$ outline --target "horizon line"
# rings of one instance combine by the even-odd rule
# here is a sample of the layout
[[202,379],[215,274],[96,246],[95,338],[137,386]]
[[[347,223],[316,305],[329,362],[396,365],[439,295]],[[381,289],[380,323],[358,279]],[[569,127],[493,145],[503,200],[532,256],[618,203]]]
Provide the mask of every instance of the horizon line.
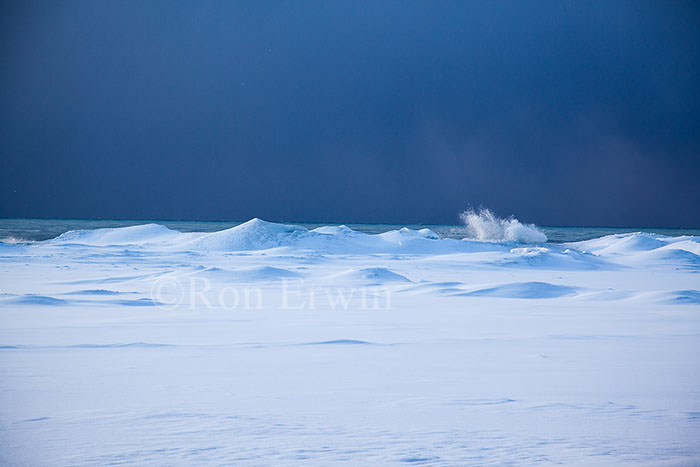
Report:
[[[343,222],[331,221],[311,221],[289,220],[268,220],[257,217],[253,217],[246,220],[232,220],[174,219],[140,218],[93,218],[71,217],[14,217],[0,216],[0,220],[37,220],[48,221],[52,220],[63,221],[105,221],[128,222],[145,222],[149,223],[158,222],[182,222],[203,223],[207,222],[214,223],[232,223],[241,224],[256,218],[274,223],[287,224],[310,224],[333,225],[376,225],[399,226],[464,226],[460,223],[449,224],[447,223],[411,223],[377,222],[347,221]],[[623,226],[601,225],[558,225],[532,224],[538,227],[545,228],[589,228],[612,229],[658,229],[681,230],[700,230],[700,226],[696,227],[644,226]],[[533,223],[526,222],[528,225]]]

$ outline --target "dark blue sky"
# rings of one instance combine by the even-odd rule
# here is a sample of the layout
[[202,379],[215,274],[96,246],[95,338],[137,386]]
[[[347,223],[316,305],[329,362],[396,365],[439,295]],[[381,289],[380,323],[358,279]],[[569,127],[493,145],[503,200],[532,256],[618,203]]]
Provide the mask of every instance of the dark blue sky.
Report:
[[32,2],[24,0],[0,5],[0,216],[159,219],[243,220],[256,216],[270,220],[456,223],[458,212],[471,205],[490,207],[498,213],[545,225],[700,227],[700,8],[696,2],[593,1],[423,2],[63,1]]

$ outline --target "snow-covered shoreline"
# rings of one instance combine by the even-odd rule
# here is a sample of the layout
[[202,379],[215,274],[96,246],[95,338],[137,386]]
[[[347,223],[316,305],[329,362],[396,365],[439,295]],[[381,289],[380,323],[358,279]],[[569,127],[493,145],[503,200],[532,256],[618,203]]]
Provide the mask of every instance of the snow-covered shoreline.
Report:
[[[700,238],[635,233],[565,244],[439,239],[431,231],[403,229],[372,236],[339,226],[308,229],[254,220],[218,233],[182,233],[157,225],[70,232],[45,242],[0,245],[0,395],[0,461],[12,465],[46,465],[239,463],[256,465],[403,464],[437,465],[562,463],[586,465],[697,460],[700,455]],[[262,300],[244,307],[247,289]]]

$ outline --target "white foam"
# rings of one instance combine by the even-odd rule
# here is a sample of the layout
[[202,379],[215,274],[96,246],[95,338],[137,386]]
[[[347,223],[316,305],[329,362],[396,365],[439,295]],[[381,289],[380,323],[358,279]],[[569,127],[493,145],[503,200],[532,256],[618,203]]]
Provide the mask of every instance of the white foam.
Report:
[[482,209],[478,211],[471,209],[462,213],[460,217],[466,226],[467,232],[467,238],[483,241],[506,242],[537,243],[542,243],[547,241],[546,235],[542,232],[533,224],[523,224],[513,217],[507,219],[499,218],[492,213],[489,209]]

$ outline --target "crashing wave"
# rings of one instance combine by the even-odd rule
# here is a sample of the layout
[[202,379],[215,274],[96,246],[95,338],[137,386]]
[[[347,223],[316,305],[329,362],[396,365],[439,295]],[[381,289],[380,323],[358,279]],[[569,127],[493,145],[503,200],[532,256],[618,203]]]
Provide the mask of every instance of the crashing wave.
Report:
[[478,211],[471,209],[460,214],[460,218],[465,224],[467,231],[467,238],[473,240],[500,242],[543,243],[547,241],[547,236],[542,232],[533,224],[523,224],[513,217],[507,219],[499,218],[492,213],[489,209],[481,209]]

